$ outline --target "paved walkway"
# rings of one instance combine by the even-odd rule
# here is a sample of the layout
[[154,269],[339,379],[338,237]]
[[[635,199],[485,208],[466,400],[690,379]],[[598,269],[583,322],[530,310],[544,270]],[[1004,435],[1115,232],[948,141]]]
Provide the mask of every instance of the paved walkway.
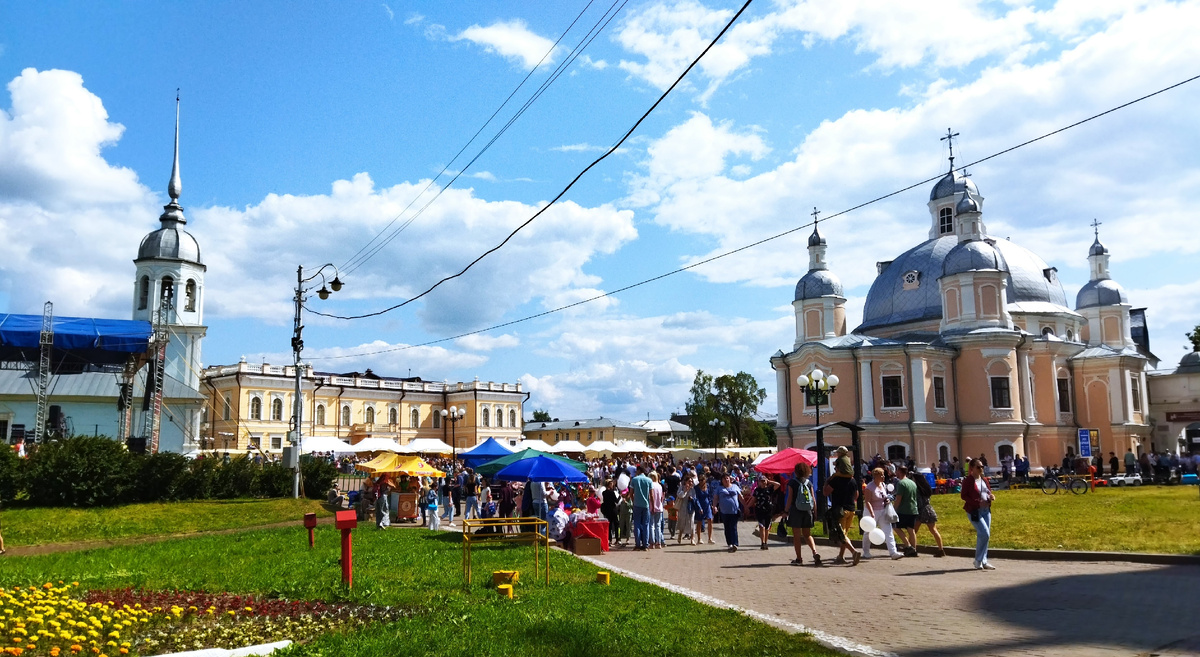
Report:
[[[677,547],[669,540],[667,549],[639,552],[617,549],[594,559],[602,563],[753,611],[758,618],[773,618],[794,631],[798,625],[906,657],[1009,656],[1166,656],[1200,655],[1200,567],[1098,562],[995,561],[997,571],[975,571],[969,558],[954,557],[864,561],[857,567],[840,566],[812,567],[805,549],[805,567],[790,566],[792,547],[774,541],[768,551],[759,550],[751,522],[739,525],[743,549],[728,554],[719,525],[714,533],[715,545]],[[818,550],[830,560],[837,550],[819,546]]]

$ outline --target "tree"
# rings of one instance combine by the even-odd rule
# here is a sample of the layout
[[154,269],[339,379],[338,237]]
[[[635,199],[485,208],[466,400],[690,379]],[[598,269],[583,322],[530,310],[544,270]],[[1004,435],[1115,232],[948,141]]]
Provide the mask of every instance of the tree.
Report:
[[551,422],[552,420],[550,415],[548,411],[543,409],[535,409],[533,412],[533,422]]
[[[690,398],[685,407],[690,418],[693,433],[701,447],[709,448],[723,445],[725,436],[729,436],[736,444],[746,446],[764,444],[768,441],[754,416],[759,406],[766,398],[766,390],[759,387],[753,376],[744,372],[739,372],[735,375],[722,375],[715,378],[698,370],[691,389]],[[709,423],[715,419],[719,424],[715,427]]]
[[1192,331],[1185,334],[1187,338],[1192,344],[1193,351],[1200,351],[1200,324],[1198,324]]

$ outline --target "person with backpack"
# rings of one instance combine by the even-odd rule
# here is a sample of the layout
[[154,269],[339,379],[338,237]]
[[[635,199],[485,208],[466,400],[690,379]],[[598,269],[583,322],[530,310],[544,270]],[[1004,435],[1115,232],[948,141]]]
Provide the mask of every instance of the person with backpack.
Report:
[[938,517],[931,503],[931,498],[933,493],[932,488],[925,477],[919,474],[913,480],[917,489],[918,515],[914,532],[914,536],[919,533],[921,526],[927,526],[936,541],[938,549],[934,557],[945,557],[943,541],[937,526]]
[[793,529],[793,544],[796,557],[790,563],[798,566],[803,564],[802,545],[807,545],[812,553],[814,565],[818,567],[822,566],[822,557],[817,553],[811,531],[815,524],[814,517],[815,497],[811,480],[811,468],[807,463],[801,462],[795,465],[792,479],[788,482],[785,507],[787,515],[787,525]]
[[760,550],[769,550],[768,542],[771,524],[776,514],[774,505],[775,489],[779,487],[779,483],[771,480],[764,475],[760,475],[753,491],[754,510],[757,523],[755,534],[761,541]]

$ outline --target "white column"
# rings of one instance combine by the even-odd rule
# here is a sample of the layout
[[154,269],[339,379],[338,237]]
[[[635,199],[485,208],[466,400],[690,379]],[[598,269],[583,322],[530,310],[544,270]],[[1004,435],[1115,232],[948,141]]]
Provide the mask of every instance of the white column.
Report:
[[781,368],[776,370],[777,386],[777,406],[778,418],[783,422],[777,421],[777,424],[785,428],[789,427],[791,423],[791,418],[788,413],[789,403],[788,396],[788,369],[786,363],[781,361],[779,364]]
[[873,387],[873,378],[871,364],[871,360],[864,360],[860,362],[860,392],[862,411],[861,422],[877,422],[874,412]]
[[825,338],[836,337],[834,309],[835,304],[833,299],[827,298],[823,300],[823,314],[822,312],[823,325],[822,330]]
[[913,403],[913,418],[915,422],[927,422],[926,395],[923,359],[919,357],[914,357],[911,362],[911,380]]
[[1036,422],[1036,411],[1033,400],[1031,372],[1029,360],[1029,356],[1027,350],[1022,349],[1017,351],[1018,365],[1018,383],[1021,388],[1022,419],[1028,422]]

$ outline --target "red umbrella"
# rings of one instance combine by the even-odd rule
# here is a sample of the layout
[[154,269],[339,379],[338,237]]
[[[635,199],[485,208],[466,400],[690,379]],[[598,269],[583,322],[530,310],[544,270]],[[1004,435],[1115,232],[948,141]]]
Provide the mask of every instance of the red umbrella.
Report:
[[765,459],[753,467],[756,471],[766,474],[792,474],[797,463],[802,462],[814,467],[817,463],[817,452],[795,448],[787,448]]

